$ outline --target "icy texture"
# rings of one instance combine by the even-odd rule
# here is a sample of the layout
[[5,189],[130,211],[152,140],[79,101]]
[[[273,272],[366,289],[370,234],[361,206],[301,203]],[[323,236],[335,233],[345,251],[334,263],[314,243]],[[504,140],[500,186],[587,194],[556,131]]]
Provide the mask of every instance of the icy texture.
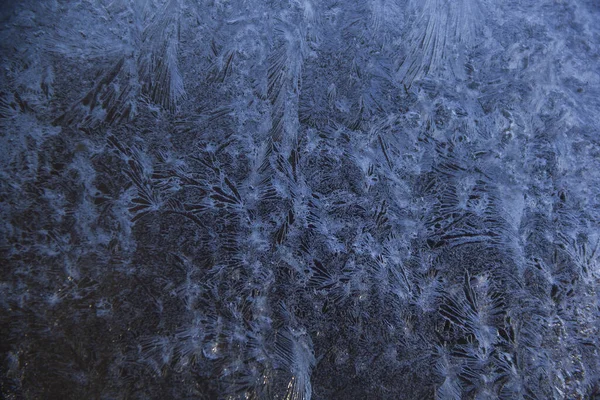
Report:
[[600,12],[597,0],[373,0],[369,1],[15,0],[2,2],[0,14],[0,318],[1,392],[5,399],[51,399],[591,399],[600,397]]

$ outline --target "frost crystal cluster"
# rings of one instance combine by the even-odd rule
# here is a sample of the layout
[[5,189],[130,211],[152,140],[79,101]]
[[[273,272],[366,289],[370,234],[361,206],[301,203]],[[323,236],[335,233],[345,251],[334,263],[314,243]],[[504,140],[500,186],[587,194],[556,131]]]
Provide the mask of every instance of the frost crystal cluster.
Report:
[[0,6],[0,395],[4,399],[221,399],[226,400],[445,399],[600,399],[600,3],[596,0],[4,0]]

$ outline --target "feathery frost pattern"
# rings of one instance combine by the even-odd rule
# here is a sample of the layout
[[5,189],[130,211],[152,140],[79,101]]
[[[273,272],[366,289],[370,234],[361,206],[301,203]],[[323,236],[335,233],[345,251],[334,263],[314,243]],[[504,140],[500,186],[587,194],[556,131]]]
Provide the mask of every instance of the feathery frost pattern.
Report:
[[600,73],[600,9],[595,1],[383,0],[340,2],[331,0],[257,1],[126,0],[6,1],[0,10],[0,260],[0,397],[10,399],[221,399],[225,400],[436,399],[600,399]]

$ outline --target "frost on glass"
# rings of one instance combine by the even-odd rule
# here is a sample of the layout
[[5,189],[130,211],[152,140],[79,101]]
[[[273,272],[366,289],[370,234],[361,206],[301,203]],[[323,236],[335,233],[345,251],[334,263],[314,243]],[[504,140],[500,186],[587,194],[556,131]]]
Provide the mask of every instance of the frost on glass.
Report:
[[0,8],[0,394],[7,399],[590,399],[600,397],[600,107],[600,9],[595,1],[382,0],[362,1],[23,0],[3,2]]

